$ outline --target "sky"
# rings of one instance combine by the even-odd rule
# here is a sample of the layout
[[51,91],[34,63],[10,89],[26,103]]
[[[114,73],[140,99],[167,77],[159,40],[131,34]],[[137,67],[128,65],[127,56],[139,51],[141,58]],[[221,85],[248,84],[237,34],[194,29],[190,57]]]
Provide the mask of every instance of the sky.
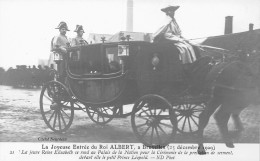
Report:
[[[76,33],[74,31],[77,24],[83,25],[85,31],[84,38],[87,39],[89,33],[112,34],[126,30],[126,8],[127,0],[0,0],[0,66],[6,69],[20,65],[38,65],[38,59],[48,59],[50,52],[50,42],[53,36],[58,35],[57,27],[60,21],[66,21],[70,30],[67,34],[68,37],[74,37]],[[240,32],[247,31],[249,23],[254,23],[254,29],[260,29],[260,0],[167,0],[134,0],[134,32],[140,32],[153,33],[161,26],[165,19],[165,14],[159,10],[169,5],[179,5],[180,7],[176,12],[175,16],[184,36],[189,39],[220,35],[224,33],[225,16],[233,16],[233,32]]]

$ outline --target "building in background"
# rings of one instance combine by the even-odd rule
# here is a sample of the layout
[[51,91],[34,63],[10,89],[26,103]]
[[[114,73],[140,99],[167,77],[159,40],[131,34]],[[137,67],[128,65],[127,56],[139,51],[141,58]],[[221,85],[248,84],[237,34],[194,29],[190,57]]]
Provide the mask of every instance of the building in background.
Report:
[[[192,39],[191,42],[193,42],[196,44],[211,46],[228,50],[231,53],[238,53],[238,51],[242,51],[244,53],[256,53],[260,54],[260,29],[253,29],[253,24],[249,24],[249,28],[248,31],[241,32],[237,33],[233,33],[233,16],[229,16],[225,17],[225,23],[224,34],[222,35],[215,36],[203,38]],[[217,50],[215,51],[214,50],[210,51],[213,54],[219,54]]]

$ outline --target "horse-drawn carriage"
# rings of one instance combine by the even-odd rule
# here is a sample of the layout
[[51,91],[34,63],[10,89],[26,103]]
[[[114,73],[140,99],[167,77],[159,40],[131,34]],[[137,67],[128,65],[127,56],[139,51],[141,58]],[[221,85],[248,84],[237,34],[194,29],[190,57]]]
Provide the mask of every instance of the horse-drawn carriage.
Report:
[[[155,43],[136,41],[123,41],[121,42],[116,42],[84,45],[67,48],[68,53],[61,56],[57,54],[56,63],[64,62],[66,70],[65,80],[60,79],[58,75],[56,80],[46,83],[42,89],[40,99],[40,108],[43,119],[49,128],[55,132],[64,132],[71,126],[73,119],[75,110],[82,110],[88,113],[89,118],[99,124],[104,124],[116,118],[131,116],[131,122],[133,130],[138,139],[144,144],[148,146],[155,146],[159,145],[164,146],[171,142],[177,131],[181,133],[195,133],[198,131],[199,115],[206,107],[208,101],[212,98],[215,86],[212,85],[218,78],[227,65],[227,63],[215,63],[209,59],[206,60],[206,64],[198,69],[202,75],[191,78],[191,73],[185,72],[179,58],[179,53],[177,49],[173,44],[165,43]],[[133,108],[128,104],[134,104]]]

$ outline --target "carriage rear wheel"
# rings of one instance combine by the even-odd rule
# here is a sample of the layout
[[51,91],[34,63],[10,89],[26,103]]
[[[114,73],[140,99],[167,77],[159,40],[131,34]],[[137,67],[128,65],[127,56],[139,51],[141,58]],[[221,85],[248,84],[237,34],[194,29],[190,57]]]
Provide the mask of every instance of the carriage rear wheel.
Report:
[[40,110],[44,121],[49,128],[55,132],[63,132],[67,130],[71,125],[74,117],[74,113],[73,104],[71,101],[70,96],[66,88],[62,83],[55,81],[51,81],[49,82],[43,86],[40,96]]
[[113,117],[112,117],[114,114],[114,108],[113,106],[111,107],[90,107],[86,109],[86,111],[90,119],[94,122],[100,125],[104,125],[110,122],[111,120],[112,122]]
[[176,133],[176,128],[177,124],[175,114],[170,104],[167,100],[162,97],[158,95],[145,95],[137,101],[134,105],[133,110],[131,116],[131,120],[132,128],[137,138],[145,145],[149,147],[153,147],[164,146],[168,145],[173,139]]
[[199,115],[202,113],[205,108],[205,104],[203,103],[199,104],[185,103],[184,104],[178,105],[175,107],[173,108],[176,108],[175,114],[176,112],[177,120],[178,124],[177,129],[180,133],[187,134],[193,134],[197,132],[198,130],[199,119]]

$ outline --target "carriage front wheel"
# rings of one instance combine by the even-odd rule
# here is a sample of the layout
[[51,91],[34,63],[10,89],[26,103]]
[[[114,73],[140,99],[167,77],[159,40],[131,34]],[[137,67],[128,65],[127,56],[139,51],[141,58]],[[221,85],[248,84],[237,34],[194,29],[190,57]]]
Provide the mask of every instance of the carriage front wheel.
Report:
[[40,96],[40,110],[44,121],[49,128],[55,132],[63,132],[67,130],[71,125],[74,117],[74,114],[73,103],[71,102],[71,98],[68,92],[66,87],[61,83],[56,81],[50,81],[43,86]]
[[177,129],[180,133],[187,134],[192,134],[197,133],[198,129],[199,120],[199,116],[205,109],[205,103],[185,103],[178,105],[173,108],[177,109],[175,111],[177,118],[177,120],[178,124]]
[[162,97],[158,95],[154,95],[150,94],[151,95],[146,95],[140,98],[134,105],[133,110],[131,116],[131,122],[134,133],[139,140],[145,145],[149,147],[165,146],[172,142],[176,133],[176,128],[177,124],[175,114],[170,104],[167,100]]

